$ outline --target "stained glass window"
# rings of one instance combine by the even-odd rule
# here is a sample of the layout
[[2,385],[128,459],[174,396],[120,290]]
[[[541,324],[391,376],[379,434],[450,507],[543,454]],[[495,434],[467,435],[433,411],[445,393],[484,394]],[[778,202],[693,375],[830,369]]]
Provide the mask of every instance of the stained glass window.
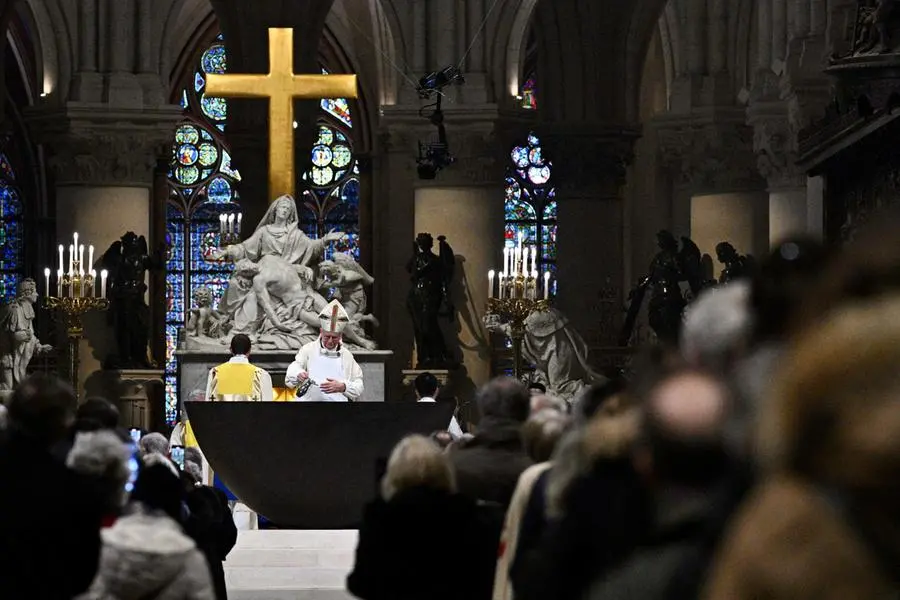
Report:
[[538,105],[537,104],[536,81],[535,76],[531,75],[526,79],[523,85],[519,96],[520,106],[525,109],[532,110],[536,110]]
[[225,99],[208,97],[205,92],[207,74],[227,72],[227,57],[223,39],[220,35],[213,44],[203,52],[190,82],[180,95],[185,118],[176,127],[169,181],[171,192],[167,210],[167,263],[166,362],[166,421],[172,423],[177,419],[178,399],[177,364],[175,354],[178,330],[186,324],[186,311],[192,306],[191,291],[204,284],[212,290],[216,302],[221,298],[230,275],[231,264],[204,260],[210,250],[220,245],[219,234],[219,214],[239,212],[237,188],[242,177],[232,164],[231,154],[224,136],[227,120],[228,105]]
[[[302,204],[300,208],[301,225],[310,237],[319,238],[333,230],[347,233],[348,237],[346,241],[329,244],[325,257],[329,257],[335,252],[349,253],[359,261],[359,229],[360,173],[348,128],[353,128],[348,100],[344,99],[325,100],[321,103],[323,114],[319,121],[318,137],[310,153],[310,165],[302,176],[303,191],[301,195]],[[329,73],[323,68],[323,74]]]
[[16,295],[16,289],[21,276],[23,241],[22,221],[23,211],[21,193],[16,183],[16,175],[8,156],[4,153],[0,153],[0,301],[4,302],[14,299]]
[[530,134],[525,144],[514,147],[510,153],[511,163],[508,169],[505,192],[505,245],[510,248],[515,247],[520,234],[524,235],[524,246],[537,248],[539,270],[543,273],[547,271],[551,273],[551,295],[556,295],[557,223],[558,208],[555,189],[552,183],[552,163],[544,157],[540,141],[534,134]]

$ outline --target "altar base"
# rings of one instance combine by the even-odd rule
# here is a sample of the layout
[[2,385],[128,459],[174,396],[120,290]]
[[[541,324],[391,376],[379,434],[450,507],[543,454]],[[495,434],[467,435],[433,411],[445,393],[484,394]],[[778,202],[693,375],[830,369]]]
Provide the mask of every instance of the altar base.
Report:
[[[176,353],[178,358],[180,371],[179,396],[182,401],[189,399],[194,391],[205,392],[208,375],[210,369],[229,360],[230,356],[223,347],[222,353],[211,352],[181,351]],[[393,351],[374,351],[354,351],[353,355],[362,369],[365,391],[360,401],[367,402],[385,402],[385,376],[386,364],[393,356]],[[284,381],[287,368],[293,362],[296,352],[252,352],[250,360],[254,365],[264,369],[271,375],[274,388],[285,388]]]

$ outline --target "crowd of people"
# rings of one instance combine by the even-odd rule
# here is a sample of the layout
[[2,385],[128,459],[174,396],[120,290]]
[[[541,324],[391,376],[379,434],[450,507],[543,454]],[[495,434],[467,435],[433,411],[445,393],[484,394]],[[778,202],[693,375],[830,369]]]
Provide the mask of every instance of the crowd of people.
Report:
[[[752,277],[706,291],[687,308],[678,347],[656,347],[637,358],[632,372],[587,389],[571,406],[509,378],[493,379],[478,392],[479,422],[467,433],[455,419],[445,431],[403,438],[390,454],[378,496],[363,508],[355,563],[346,588],[362,600],[582,600],[655,599],[752,600],[889,599],[900,593],[900,370],[900,248],[893,242],[900,222],[883,219],[838,253],[809,238],[784,241],[762,260]],[[226,599],[223,562],[238,536],[226,496],[202,481],[203,456],[187,447],[182,461],[173,460],[169,439],[151,432],[137,441],[118,427],[119,415],[111,402],[92,398],[78,406],[72,389],[54,377],[35,374],[18,387],[0,418],[0,597],[6,599],[163,600]],[[415,384],[419,401],[431,402],[440,395],[436,378],[424,374]]]
[[365,509],[354,569],[347,579],[348,591],[365,600],[550,600],[760,600],[883,599],[900,597],[900,369],[900,249],[895,242],[900,220],[882,219],[838,252],[810,239],[790,239],[776,246],[750,277],[706,291],[688,307],[677,347],[656,347],[637,359],[632,373],[590,388],[570,408],[508,379],[494,380],[478,392],[477,403],[483,417],[472,435],[405,438],[392,452],[380,496]]
[[0,597],[10,600],[221,600],[227,599],[223,561],[237,540],[237,532],[225,493],[201,483],[201,457],[196,449],[186,448],[183,462],[173,461],[168,439],[154,432],[135,440],[129,431],[120,429],[118,409],[106,399],[92,398],[78,406],[72,387],[54,376],[33,375],[16,388],[0,425],[0,539]]

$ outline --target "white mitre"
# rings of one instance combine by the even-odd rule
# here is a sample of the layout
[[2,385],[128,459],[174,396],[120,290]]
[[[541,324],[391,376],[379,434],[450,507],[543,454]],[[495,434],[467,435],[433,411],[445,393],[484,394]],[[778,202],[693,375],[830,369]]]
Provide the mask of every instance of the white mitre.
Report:
[[341,304],[336,300],[332,300],[318,315],[320,322],[322,331],[326,333],[332,333],[341,334],[350,321],[349,315]]

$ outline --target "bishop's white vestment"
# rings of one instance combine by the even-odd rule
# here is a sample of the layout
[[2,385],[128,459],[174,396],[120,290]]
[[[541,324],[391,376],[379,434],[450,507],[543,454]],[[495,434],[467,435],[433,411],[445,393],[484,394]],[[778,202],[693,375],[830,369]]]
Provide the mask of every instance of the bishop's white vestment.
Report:
[[[294,360],[288,368],[285,379],[286,386],[295,390],[299,385],[298,375],[304,371],[314,383],[305,396],[297,399],[303,401],[345,402],[358,400],[364,392],[363,373],[351,352],[343,347],[333,351],[326,350],[318,339],[301,347]],[[328,378],[345,384],[346,390],[342,393],[324,394],[316,384],[324,383]]]

